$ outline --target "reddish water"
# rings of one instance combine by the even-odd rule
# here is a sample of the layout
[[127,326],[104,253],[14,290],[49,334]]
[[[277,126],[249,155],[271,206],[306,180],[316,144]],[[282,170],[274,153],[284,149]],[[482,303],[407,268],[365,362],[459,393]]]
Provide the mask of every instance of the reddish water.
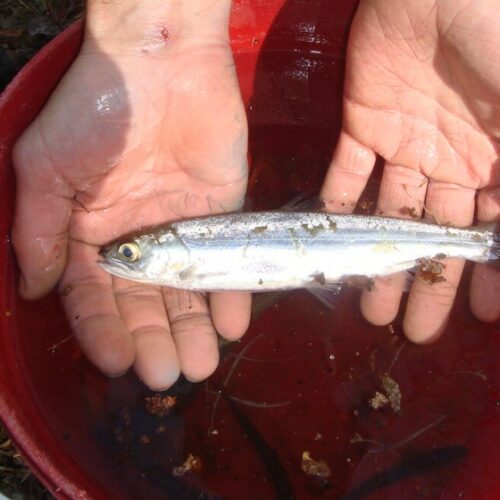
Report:
[[[36,303],[23,302],[15,295],[16,267],[9,239],[14,189],[9,151],[16,137],[36,114],[76,53],[79,42],[77,29],[56,51],[48,52],[22,76],[16,89],[2,103],[3,116],[9,118],[0,123],[0,412],[32,465],[60,496],[86,498],[500,498],[500,324],[481,325],[468,313],[466,282],[463,283],[446,333],[432,346],[418,347],[407,343],[401,333],[400,317],[390,328],[368,326],[358,314],[357,291],[349,290],[336,298],[335,309],[331,312],[306,292],[295,292],[271,299],[258,296],[260,314],[241,343],[226,348],[219,370],[206,384],[180,384],[169,393],[178,395],[174,409],[162,418],[147,413],[145,398],[151,395],[132,373],[112,381],[99,374],[83,358],[72,338],[55,294]],[[335,2],[335,8],[326,0],[235,1],[233,14],[233,42],[243,96],[252,126],[250,205],[255,209],[277,208],[300,192],[314,192],[321,184],[341,120],[341,100],[346,34],[356,1]],[[332,473],[324,479],[305,474],[300,464],[306,450],[314,460],[323,460]],[[201,468],[179,477],[171,475],[190,454],[200,459]],[[402,400],[374,409],[373,398],[377,391]]]
[[[152,395],[131,376],[109,382],[89,371],[89,404],[95,435],[110,458],[110,472],[126,481],[136,497],[151,498],[170,492],[173,497],[200,498],[286,498],[290,491],[295,498],[339,498],[375,476],[395,466],[391,485],[384,487],[385,476],[364,490],[375,498],[493,498],[499,487],[500,452],[484,445],[500,432],[500,371],[497,361],[500,352],[499,325],[481,326],[468,312],[464,282],[447,330],[439,342],[425,347],[412,345],[402,336],[400,317],[389,327],[374,327],[363,321],[358,312],[357,291],[349,290],[337,297],[332,312],[306,292],[256,297],[258,315],[242,342],[226,348],[219,370],[207,383],[195,385],[184,382],[167,393],[179,397],[170,415],[160,418],[147,413],[145,398]],[[255,208],[275,206],[277,187],[283,202],[298,191],[318,187],[325,164],[324,158],[311,156],[303,149],[299,155],[273,155],[266,145],[266,130],[258,130],[253,136],[260,152],[256,157],[250,192]],[[275,454],[283,470],[267,465],[264,451],[228,404],[230,396]],[[314,460],[324,460],[332,473],[327,479],[306,474],[301,467],[302,452],[308,451]],[[171,475],[173,468],[182,464],[190,453],[201,460],[201,469],[178,478]],[[376,410],[373,400],[376,392],[395,398]],[[433,464],[433,453],[420,459],[420,455],[432,451],[440,456],[439,465]],[[404,472],[397,465],[413,458],[414,462]]]

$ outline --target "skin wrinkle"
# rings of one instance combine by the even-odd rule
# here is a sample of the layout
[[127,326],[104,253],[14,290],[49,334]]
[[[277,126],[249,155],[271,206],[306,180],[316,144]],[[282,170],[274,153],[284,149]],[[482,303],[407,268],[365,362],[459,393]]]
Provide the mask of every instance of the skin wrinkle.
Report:
[[[121,201],[118,199],[113,202],[99,199],[98,195],[94,193],[80,192],[81,195],[87,196],[91,199],[86,203],[80,200],[81,196],[78,198],[80,206],[83,206],[85,211],[89,213],[109,210],[118,204]],[[156,190],[156,192],[151,193],[150,191],[145,193],[139,197],[130,200],[131,203],[139,204],[146,199],[148,200],[152,200],[177,193],[182,193],[183,189],[164,189]],[[134,186],[128,186],[127,192],[136,191],[135,187],[137,184],[144,187],[144,183],[134,183]],[[162,184],[155,181],[163,175],[159,174],[156,180],[151,180],[149,184]],[[100,206],[92,206],[93,203],[104,203]],[[103,181],[102,178],[92,183]],[[163,176],[168,177],[164,173]]]
[[[435,97],[431,97],[421,90],[413,86],[410,82],[402,80],[404,85],[411,86],[415,91],[432,100],[435,106],[437,103],[444,111],[449,112],[443,105],[435,100]],[[390,72],[394,77],[400,80],[402,78],[394,71],[390,70],[385,66],[383,69]],[[474,127],[478,132],[482,132],[482,130],[479,130],[479,123],[474,123],[466,122]],[[464,120],[462,116],[454,114],[454,117],[460,120]],[[445,138],[451,147],[453,146],[450,140],[443,134]]]
[[435,303],[436,304],[442,306],[450,306],[450,298],[455,296],[456,291],[458,287],[458,282],[451,284],[443,282],[439,288],[434,285],[429,285],[424,283],[425,288],[416,292],[415,295],[427,296],[427,295],[431,294]]
[[[444,182],[433,182],[428,193],[432,198],[432,203],[433,211],[437,211],[439,209],[441,216],[446,218],[442,222],[443,225],[458,226],[468,226],[472,222],[471,217],[466,217],[466,221],[461,221],[463,206],[458,207],[449,203],[449,199],[452,199],[447,192],[451,191],[460,192],[466,194],[469,200],[472,198],[471,204],[474,203],[474,199],[476,195],[476,190],[473,188],[465,187],[457,184]],[[455,220],[454,224],[447,223],[447,220]],[[460,196],[460,199],[465,200],[464,196]],[[453,199],[457,199],[456,194]]]
[[[224,213],[227,212],[221,204],[219,204],[219,210],[215,210],[212,205],[212,198],[210,194],[207,194],[206,198],[206,202],[208,207],[208,214],[214,214],[220,212]],[[214,203],[218,201],[214,199]]]
[[[413,115],[409,121],[410,125],[408,126],[402,126],[401,135],[402,137],[399,143],[399,147],[393,157],[396,157],[402,153],[402,150],[415,141],[416,143],[421,140],[421,136],[414,133],[416,126],[417,122],[422,121],[415,117]],[[422,162],[422,158],[420,157],[417,159],[418,163],[418,168],[421,172],[425,172],[425,168],[423,168]],[[399,113],[408,118],[408,115],[405,115],[400,108]],[[411,136],[415,136],[414,140]],[[402,124],[404,121],[403,117]]]
[[[401,110],[392,109],[387,109],[386,105],[381,105],[377,106],[359,101],[349,95],[345,95],[344,99],[355,105],[373,110],[378,110],[382,111],[398,113],[414,118],[418,118],[419,120],[426,121],[429,125],[436,126],[436,124],[424,119],[420,116],[414,115],[408,112],[401,113]],[[433,106],[429,106],[429,110],[436,106],[442,111],[448,114],[452,113],[447,109],[433,96],[429,95],[414,86],[411,90],[417,92],[420,96],[430,100]],[[483,134],[484,132],[476,121],[475,123],[467,121],[462,115],[456,114],[452,114],[452,117],[469,126],[476,132]],[[408,83],[403,82],[405,86]],[[395,73],[393,76],[397,76]]]
[[[449,19],[449,24],[447,28],[445,30],[443,34],[444,36],[448,35],[450,30],[453,28],[454,24],[461,15],[472,5],[474,0],[469,3],[465,3],[461,10],[459,10],[455,11],[453,17]],[[436,20],[437,24],[441,18],[443,22],[449,18],[447,17],[447,16],[442,17],[438,15]],[[437,32],[440,33],[440,31]]]
[[[416,87],[410,87],[412,88],[405,91],[412,90],[419,94],[420,96],[432,101],[432,107],[439,107],[443,112],[451,114],[455,118],[469,126],[470,126],[477,132],[482,134],[484,132],[480,126],[479,123],[466,120],[465,117],[459,114],[454,114],[433,96],[428,94],[424,91]],[[402,87],[409,87],[411,83],[402,80],[399,74],[385,67],[380,65],[383,69],[387,71],[401,82]],[[382,106],[376,106],[358,101],[357,104],[370,109],[386,109]],[[346,92],[344,98],[349,101],[356,103],[355,99]],[[372,84],[367,84],[367,88],[372,87]],[[430,126],[435,124],[429,122]],[[383,86],[383,83],[379,84]],[[405,114],[408,115],[407,111]]]
[[[72,236],[68,237],[68,243],[72,243],[70,242],[76,243],[80,245],[87,246],[94,248],[96,251],[100,249],[100,244],[98,243],[93,243],[86,240],[81,240]],[[70,233],[71,234],[71,230]]]
[[338,165],[338,171],[348,175],[349,176],[353,178],[355,178],[364,179],[366,174],[357,170],[354,170],[355,165],[351,162],[346,162]]
[[97,281],[95,275],[83,275],[75,280],[73,279],[70,284],[63,280],[59,283],[57,289],[59,293],[64,291],[69,284],[74,292],[77,288],[81,289],[89,286],[100,291],[107,291],[108,287],[108,284]]
[[[199,326],[206,327],[213,329],[211,318],[209,312],[205,313],[185,313],[174,316],[170,318],[170,323],[172,330],[175,330],[175,334],[181,334],[186,332],[191,331]],[[179,327],[181,324],[182,328]]]
[[158,292],[160,292],[160,287],[154,286],[135,286],[131,285],[126,288],[116,289],[114,293],[116,297],[124,298],[128,299],[129,298],[154,298],[158,297]]
[[[226,45],[225,40],[218,40],[217,42],[207,43],[203,41],[196,44],[183,45],[181,49],[178,48],[172,49],[171,57],[180,59],[184,58],[188,55],[193,58],[204,58],[224,49]],[[171,73],[163,76],[165,85],[169,85],[173,81],[183,80],[183,78],[179,78],[183,71],[183,67],[180,67]],[[233,61],[231,67],[235,66]],[[237,83],[233,81],[228,84]]]
[[[415,50],[410,42],[414,41],[417,45],[419,37],[415,28],[412,23],[407,8],[406,11],[409,26],[411,27],[414,35],[413,37],[407,36],[400,28],[398,24],[396,27],[400,35],[400,39],[393,42],[392,37],[383,27],[383,23],[380,22],[380,16],[377,11],[377,17],[379,20],[379,25],[385,37],[387,42],[391,43],[393,47],[398,52],[408,57],[409,54],[404,52],[402,46],[398,42],[402,39],[405,43],[405,45],[409,50],[411,54],[410,57],[417,61],[422,65],[424,61]],[[389,64],[393,65],[395,60],[386,56],[386,60]],[[394,23],[387,21],[385,26],[393,27]]]
[[[436,3],[432,3],[429,7],[428,11],[423,17],[423,21],[421,24],[427,32],[431,37],[436,44],[439,36],[439,32],[437,20],[437,14],[438,8]],[[434,16],[435,22],[431,24],[428,20],[430,18],[431,20]]]
[[[171,195],[177,193],[180,195],[168,199],[168,210],[176,215],[168,220],[171,220],[185,217],[186,211],[192,212],[190,216],[196,216],[203,212],[205,205],[205,200],[188,188],[188,191],[180,190],[175,190],[160,192],[154,195],[146,196],[149,202],[156,202],[159,209],[164,213],[163,202],[166,194]],[[86,210],[79,210],[75,208],[74,211],[79,211],[83,214],[94,213],[92,214],[104,213],[116,207],[116,203],[112,203],[98,208],[93,207]],[[142,209],[142,204],[143,198],[131,201],[129,208],[129,215]],[[97,246],[104,242],[100,239],[86,240]],[[73,234],[78,231],[75,228],[77,224],[73,222],[73,227],[70,232]],[[83,239],[72,237],[73,241],[83,242]],[[117,221],[121,220],[121,216],[117,215]],[[216,202],[222,207],[221,202]],[[193,211],[193,207],[197,208]]]
[[76,339],[81,338],[82,334],[82,327],[86,322],[100,320],[98,319],[118,318],[120,317],[110,314],[94,314],[96,315],[81,317],[79,315],[78,319],[74,319],[77,317],[70,318],[70,321],[74,329]]
[[131,329],[131,333],[136,337],[141,337],[141,341],[145,337],[150,337],[153,335],[156,337],[157,330],[163,330],[166,334],[169,331],[164,327],[157,324],[146,324],[138,327],[134,329]]
[[413,41],[418,45],[418,41],[420,37],[417,34],[416,28],[413,24],[410,16],[408,10],[408,4],[406,4],[407,9],[406,7],[405,11],[407,16],[408,23],[412,29],[414,34],[414,38],[410,38],[404,37],[403,38],[406,42],[407,45],[411,52],[414,59],[420,63],[422,69],[422,63],[426,62],[425,56],[420,57],[418,53],[414,48],[410,42]]
[[[348,97],[345,97],[346,101],[355,106],[366,109],[371,112],[374,109],[388,113],[398,113],[404,117],[411,118],[412,123],[416,120],[421,121],[436,129],[440,136],[449,146],[449,151],[456,155],[460,154],[458,150],[449,139],[445,131],[435,124],[419,116],[394,110],[389,110],[382,107],[378,108],[355,101]],[[412,140],[402,141],[398,141],[398,150],[394,153],[378,151],[376,152],[392,163],[401,163],[394,160],[400,153],[404,146],[420,139],[416,138]],[[419,167],[421,172],[428,176],[432,176],[439,167],[439,163],[433,170],[429,170],[428,167],[423,168],[421,164]],[[477,174],[474,183],[477,189],[481,188],[484,183],[477,179]],[[468,165],[472,164],[467,157],[460,156],[462,162]],[[367,143],[362,143],[365,147],[369,147]],[[460,119],[459,115],[453,117]],[[425,97],[432,99],[429,95]],[[407,130],[406,126],[402,129]],[[436,143],[438,143],[438,139],[436,139]],[[412,168],[409,164],[408,168]]]

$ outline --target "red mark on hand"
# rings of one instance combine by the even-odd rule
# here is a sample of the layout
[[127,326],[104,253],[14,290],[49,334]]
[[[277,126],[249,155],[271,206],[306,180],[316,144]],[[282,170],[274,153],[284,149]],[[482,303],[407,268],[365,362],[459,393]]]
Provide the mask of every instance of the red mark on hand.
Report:
[[160,34],[163,40],[166,41],[169,39],[170,34],[167,28],[163,26],[163,27],[160,28]]

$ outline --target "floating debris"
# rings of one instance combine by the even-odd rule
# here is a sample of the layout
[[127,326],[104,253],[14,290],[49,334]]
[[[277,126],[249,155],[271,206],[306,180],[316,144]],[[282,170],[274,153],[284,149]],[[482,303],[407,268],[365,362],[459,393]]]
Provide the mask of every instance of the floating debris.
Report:
[[374,204],[374,201],[360,200],[358,204],[359,208],[365,212],[365,213],[369,213],[371,208]]
[[372,408],[376,410],[388,404],[390,402],[389,401],[388,397],[384,394],[378,391],[377,390],[375,394],[370,400],[370,405]]
[[341,282],[345,283],[348,287],[360,289],[365,289],[368,291],[373,291],[375,283],[373,278],[365,276],[354,275],[348,277]]
[[382,385],[388,396],[390,404],[392,408],[395,413],[399,413],[401,409],[401,392],[398,383],[387,374],[382,378]]
[[406,206],[408,207],[403,207],[401,210],[401,214],[404,215],[409,216],[414,219],[420,218],[420,215],[418,211],[415,207],[410,207]]
[[325,460],[314,460],[310,455],[309,451],[304,451],[302,454],[302,458],[301,467],[303,471],[306,475],[321,478],[326,478],[331,476],[331,471],[328,465]]
[[73,338],[73,334],[70,335],[64,338],[58,342],[55,343],[46,349],[50,352],[53,354],[58,351],[60,347],[71,339]]
[[362,442],[366,442],[365,441],[360,434],[356,432],[350,440],[350,443],[353,444]]
[[140,438],[141,443],[144,444],[150,444],[151,442],[151,438],[149,436],[145,435],[141,435]]
[[442,274],[445,268],[445,264],[437,260],[431,259],[418,259],[418,263],[420,266],[418,274],[422,279],[430,285],[446,281],[446,278]]
[[189,472],[199,473],[202,467],[201,458],[197,457],[190,453],[185,461],[181,466],[175,467],[172,470],[172,475],[176,477],[180,477],[184,475]]
[[161,418],[169,414],[171,410],[175,405],[177,401],[177,396],[172,396],[157,394],[150,397],[145,397],[146,406],[146,410],[151,414]]
[[74,289],[72,285],[69,284],[63,288],[59,293],[60,296],[62,297],[66,297],[70,295],[73,291]]

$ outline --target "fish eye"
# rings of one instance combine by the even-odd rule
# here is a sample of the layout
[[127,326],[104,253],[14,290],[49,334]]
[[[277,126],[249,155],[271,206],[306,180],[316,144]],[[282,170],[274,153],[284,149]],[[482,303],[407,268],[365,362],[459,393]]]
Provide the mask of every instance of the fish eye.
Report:
[[138,260],[141,256],[141,252],[138,244],[134,242],[129,242],[121,244],[118,248],[118,255],[128,262],[134,262]]

